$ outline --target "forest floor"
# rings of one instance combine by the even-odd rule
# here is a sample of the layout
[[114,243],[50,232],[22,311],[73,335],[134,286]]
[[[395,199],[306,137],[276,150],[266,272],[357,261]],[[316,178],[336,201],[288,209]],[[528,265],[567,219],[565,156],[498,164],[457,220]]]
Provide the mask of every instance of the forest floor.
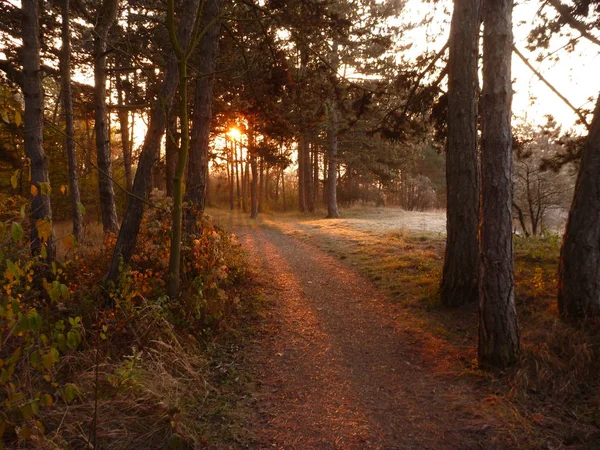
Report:
[[[520,405],[519,386],[508,386],[506,374],[494,375],[476,369],[476,306],[450,312],[436,304],[436,293],[441,273],[445,221],[442,213],[411,213],[393,209],[345,209],[343,219],[327,220],[321,215],[263,215],[256,222],[225,211],[208,211],[233,229],[248,252],[267,303],[256,339],[249,340],[240,369],[249,373],[252,381],[253,414],[247,418],[253,439],[250,448],[319,449],[425,449],[586,448],[598,438],[598,427],[564,422],[562,406],[537,400]],[[548,309],[550,304],[544,301],[541,308]],[[556,429],[565,425],[570,432]],[[526,380],[530,389],[534,380]]]

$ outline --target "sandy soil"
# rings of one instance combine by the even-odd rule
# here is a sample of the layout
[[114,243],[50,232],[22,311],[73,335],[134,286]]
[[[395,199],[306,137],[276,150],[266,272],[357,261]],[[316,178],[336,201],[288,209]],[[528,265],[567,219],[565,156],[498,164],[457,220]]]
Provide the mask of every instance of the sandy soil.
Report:
[[[499,424],[479,407],[482,393],[474,392],[474,387],[436,371],[436,361],[424,357],[424,343],[402,323],[407,311],[392,303],[369,282],[339,260],[306,243],[270,227],[247,226],[236,229],[241,241],[251,256],[252,264],[260,268],[260,281],[272,306],[264,320],[261,338],[250,348],[248,366],[259,388],[256,397],[261,420],[253,426],[257,439],[256,448],[307,449],[441,449],[503,448],[496,438]],[[378,224],[355,217],[329,222],[328,226],[345,226],[371,232],[374,226],[388,230],[398,226],[396,220],[400,211],[382,210]],[[405,216],[399,228],[423,229],[440,232],[443,214],[428,213],[415,217]]]

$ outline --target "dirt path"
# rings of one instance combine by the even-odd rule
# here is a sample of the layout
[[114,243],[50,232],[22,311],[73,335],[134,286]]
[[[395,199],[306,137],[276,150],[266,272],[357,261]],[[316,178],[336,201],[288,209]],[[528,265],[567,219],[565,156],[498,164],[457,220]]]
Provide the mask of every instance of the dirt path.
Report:
[[435,372],[434,367],[423,360],[421,344],[402,324],[398,307],[385,298],[372,284],[343,263],[312,246],[270,228],[244,227],[238,229],[240,240],[251,256],[253,265],[261,268],[261,282],[273,305],[267,316],[261,340],[251,349],[249,365],[259,386],[257,400],[261,418],[256,430],[259,448],[315,449],[437,449],[502,448],[493,444],[493,427],[483,415],[476,417],[466,411],[478,410],[472,404],[465,408],[465,402],[480,401],[470,387],[456,379],[450,380]]

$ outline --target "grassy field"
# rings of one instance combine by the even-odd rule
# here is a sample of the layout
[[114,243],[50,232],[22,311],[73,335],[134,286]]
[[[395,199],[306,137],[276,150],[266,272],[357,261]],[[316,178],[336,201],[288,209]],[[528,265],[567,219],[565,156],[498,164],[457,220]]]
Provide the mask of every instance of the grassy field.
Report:
[[514,238],[516,297],[521,337],[522,358],[518,367],[498,373],[480,372],[476,363],[477,323],[477,306],[473,304],[458,310],[448,310],[440,305],[438,291],[442,271],[445,241],[443,212],[412,213],[390,208],[357,208],[342,211],[342,219],[325,219],[322,211],[309,215],[294,213],[279,215],[263,214],[259,219],[252,221],[237,213],[221,210],[208,211],[228,226],[250,225],[274,227],[285,233],[309,242],[343,260],[372,281],[400,306],[402,312],[397,318],[423,342],[424,355],[441,375],[470,380],[486,387],[489,396],[484,401],[502,423],[501,427],[514,436],[514,445],[524,448],[600,448],[599,333],[598,322],[579,324],[566,323],[559,319],[555,302],[560,238],[555,235],[544,238]]

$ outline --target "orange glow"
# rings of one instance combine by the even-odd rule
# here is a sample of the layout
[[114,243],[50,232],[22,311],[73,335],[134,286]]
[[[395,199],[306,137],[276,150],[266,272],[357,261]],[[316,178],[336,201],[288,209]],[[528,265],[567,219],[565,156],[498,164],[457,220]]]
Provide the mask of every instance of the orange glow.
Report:
[[239,129],[235,127],[232,127],[228,132],[229,137],[233,139],[234,140],[239,140],[241,136],[241,133]]

